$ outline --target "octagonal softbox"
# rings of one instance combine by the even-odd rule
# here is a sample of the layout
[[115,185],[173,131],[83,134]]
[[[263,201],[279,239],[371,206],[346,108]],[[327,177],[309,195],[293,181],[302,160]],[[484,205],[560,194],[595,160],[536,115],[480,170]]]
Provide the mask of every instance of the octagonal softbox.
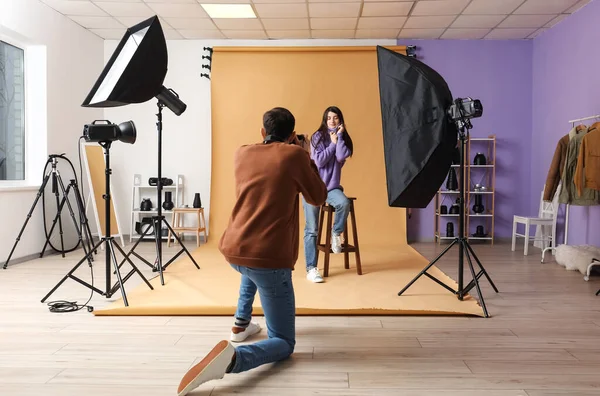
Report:
[[81,107],[113,107],[145,102],[165,91],[163,84],[167,71],[168,59],[166,40],[158,17],[154,16],[143,21],[127,29],[127,30],[95,84],[83,103]]

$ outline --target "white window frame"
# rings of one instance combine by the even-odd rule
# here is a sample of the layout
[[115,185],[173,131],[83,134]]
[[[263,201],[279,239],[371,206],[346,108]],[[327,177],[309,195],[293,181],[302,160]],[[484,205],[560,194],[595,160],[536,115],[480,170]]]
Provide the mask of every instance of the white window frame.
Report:
[[0,180],[0,191],[11,191],[38,190],[43,179],[43,170],[47,157],[47,110],[46,47],[32,43],[18,34],[0,26],[0,40],[24,51],[24,86],[25,108],[25,126],[24,130],[25,138],[25,180]]

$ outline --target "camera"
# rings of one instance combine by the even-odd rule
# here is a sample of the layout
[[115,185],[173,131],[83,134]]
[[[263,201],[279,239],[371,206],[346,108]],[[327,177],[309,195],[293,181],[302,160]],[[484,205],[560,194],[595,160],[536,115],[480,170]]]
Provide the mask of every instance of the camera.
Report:
[[480,100],[476,99],[468,98],[462,99],[457,99],[453,105],[451,105],[447,112],[448,117],[453,121],[481,117],[483,112],[483,108]]

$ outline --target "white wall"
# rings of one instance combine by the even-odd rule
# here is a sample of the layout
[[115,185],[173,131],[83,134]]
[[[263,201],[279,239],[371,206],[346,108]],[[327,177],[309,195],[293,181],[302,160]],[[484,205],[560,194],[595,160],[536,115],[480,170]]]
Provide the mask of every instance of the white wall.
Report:
[[[163,110],[163,176],[174,178],[178,174],[183,174],[185,178],[185,189],[184,204],[192,205],[194,193],[200,192],[208,224],[210,215],[211,151],[211,114],[210,81],[199,75],[208,71],[201,66],[209,62],[201,57],[209,54],[202,48],[216,46],[263,46],[276,45],[299,46],[344,45],[396,45],[396,40],[282,40],[278,41],[260,40],[167,40],[169,57],[168,70],[164,85],[175,90],[187,105],[187,111],[177,118],[168,108]],[[131,220],[132,184],[134,174],[140,173],[145,184],[149,177],[156,176],[157,164],[156,100],[152,100],[146,103],[115,108],[105,109],[105,118],[116,124],[130,119],[135,122],[138,134],[136,143],[132,145],[116,143],[112,146],[113,192],[121,225],[125,234],[129,234]],[[105,42],[105,62],[108,61],[119,41],[111,40]],[[156,192],[149,197],[155,202]],[[259,126],[249,125],[257,130],[257,141]],[[235,117],[235,109],[231,109],[232,117]]]
[[[34,177],[25,183],[30,187],[9,187],[0,185],[0,205],[3,209],[2,227],[0,227],[0,263],[5,261],[34,201],[42,176],[46,155],[64,153],[78,167],[77,145],[84,124],[103,116],[102,109],[88,109],[79,107],[101,71],[103,63],[103,40],[89,32],[37,0],[0,0],[0,36],[26,46],[26,55],[36,55],[42,61],[26,65],[29,75],[26,101],[34,98],[34,108],[28,107],[26,134],[30,140],[40,144],[42,148],[26,154],[29,158],[27,163]],[[37,207],[11,260],[40,252],[45,241],[41,219],[41,202]],[[72,246],[75,234],[74,228],[65,226],[67,244]],[[67,185],[73,173],[68,168],[61,166],[64,181]],[[46,58],[44,66],[43,59],[45,54]]]

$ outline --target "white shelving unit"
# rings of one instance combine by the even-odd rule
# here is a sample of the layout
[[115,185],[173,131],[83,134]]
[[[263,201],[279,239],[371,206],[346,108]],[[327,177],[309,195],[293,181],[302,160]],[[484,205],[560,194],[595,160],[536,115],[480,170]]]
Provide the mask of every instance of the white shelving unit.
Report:
[[[143,179],[141,174],[135,174],[133,180],[131,210],[130,237],[130,244],[134,239],[138,239],[142,236],[137,233],[135,228],[137,222],[141,222],[144,217],[151,217],[158,213],[156,200],[157,192],[157,187],[148,184],[148,178]],[[172,199],[175,207],[179,207],[183,206],[183,196],[184,180],[183,175],[177,175],[173,181],[173,185],[162,187],[162,198],[161,200],[164,204],[165,196],[165,192],[172,191]],[[152,202],[152,210],[146,211],[140,209],[141,201],[146,198]],[[165,210],[163,207],[162,213],[170,224],[171,218],[172,210]],[[163,241],[168,239],[168,235],[166,232],[162,237]],[[153,239],[153,235],[146,235],[146,239]]]
[[[469,137],[465,149],[465,180],[460,180],[459,165],[451,165],[455,170],[458,183],[464,183],[465,189],[465,237],[470,240],[488,241],[493,244],[494,239],[495,205],[496,135],[491,135],[487,137]],[[435,197],[434,236],[438,244],[443,240],[453,240],[458,234],[458,214],[441,214],[440,207],[444,204],[449,210],[458,197],[460,192],[440,188]],[[472,210],[476,195],[481,195],[485,211],[481,213],[476,213]],[[474,156],[478,151],[486,156],[487,165],[477,165],[473,164]],[[454,237],[447,237],[444,228],[448,222],[454,223]],[[474,236],[476,225],[483,225],[486,236],[478,237]],[[482,184],[486,187],[486,191],[474,191],[475,184]]]

